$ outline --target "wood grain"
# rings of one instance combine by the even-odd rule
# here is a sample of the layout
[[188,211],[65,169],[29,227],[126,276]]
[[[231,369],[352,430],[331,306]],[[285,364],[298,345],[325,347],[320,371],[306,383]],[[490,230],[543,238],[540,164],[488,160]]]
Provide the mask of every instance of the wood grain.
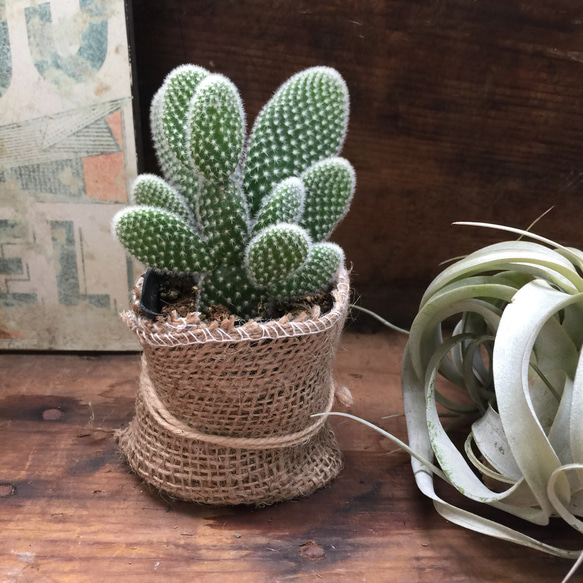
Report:
[[494,221],[525,228],[552,205],[556,208],[536,227],[540,233],[570,245],[583,246],[579,225],[583,211],[583,117],[582,113],[583,5],[579,0],[538,1],[498,0],[479,2],[472,0],[305,1],[259,0],[184,2],[180,0],[134,0],[135,56],[142,114],[146,170],[156,170],[149,139],[148,114],[150,99],[166,74],[176,65],[189,61],[228,75],[240,89],[251,121],[279,84],[301,68],[321,64],[337,67],[347,79],[351,95],[352,117],[344,154],[357,169],[358,187],[352,210],[332,237],[344,247],[353,269],[353,280],[362,304],[403,325],[411,321],[423,290],[439,270],[439,263],[500,238],[482,230],[450,226],[456,220]]
[[[369,429],[345,419],[333,420],[345,460],[345,470],[331,485],[308,498],[264,508],[212,508],[178,502],[151,492],[127,469],[109,433],[131,419],[138,374],[138,355],[103,355],[91,358],[75,355],[30,355],[0,354],[0,581],[11,583],[94,583],[114,581],[143,582],[155,581],[244,583],[337,581],[379,583],[452,582],[536,582],[561,581],[570,563],[467,531],[443,521],[415,488],[408,457]],[[336,368],[336,380],[350,387],[355,397],[353,412],[405,438],[403,417],[383,420],[383,416],[402,413],[399,373],[404,340],[389,334],[368,335],[348,333],[344,336]],[[573,530],[555,523],[547,529],[527,527],[525,531],[554,544],[577,548],[582,545]],[[506,522],[518,527],[518,520]]]

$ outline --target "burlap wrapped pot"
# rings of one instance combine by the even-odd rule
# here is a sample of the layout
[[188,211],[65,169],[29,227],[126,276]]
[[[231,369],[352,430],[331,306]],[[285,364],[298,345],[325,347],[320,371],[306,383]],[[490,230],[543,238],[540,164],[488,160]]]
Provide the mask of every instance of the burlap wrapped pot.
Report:
[[324,315],[315,313],[294,318],[288,316],[263,323],[251,322],[235,327],[232,321],[205,323],[193,315],[168,322],[153,322],[140,316],[138,308],[141,286],[136,286],[132,310],[124,315],[125,321],[137,335],[143,348],[142,371],[136,399],[136,415],[128,426],[117,433],[118,444],[135,473],[157,489],[185,500],[217,505],[245,504],[262,505],[310,494],[336,477],[342,466],[341,456],[332,432],[323,416],[313,418],[311,414],[331,411],[335,394],[332,368],[349,301],[348,275],[343,270],[333,291],[334,307]]

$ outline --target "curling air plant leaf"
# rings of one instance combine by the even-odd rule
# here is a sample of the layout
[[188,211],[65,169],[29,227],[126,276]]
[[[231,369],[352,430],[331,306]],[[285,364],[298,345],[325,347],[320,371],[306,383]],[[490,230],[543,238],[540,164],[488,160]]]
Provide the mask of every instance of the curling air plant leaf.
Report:
[[[529,240],[507,241],[482,248],[444,269],[428,287],[410,331],[402,363],[402,387],[408,434],[408,445],[376,427],[379,432],[400,444],[411,456],[417,487],[432,500],[437,511],[451,522],[488,535],[576,561],[564,580],[568,580],[583,560],[583,553],[553,546],[447,502],[435,491],[434,478],[442,479],[471,500],[484,503],[538,525],[548,525],[551,516],[559,516],[575,530],[583,534],[583,298],[582,253],[526,231],[494,225],[470,223],[509,231]],[[443,422],[443,412],[467,418],[469,430],[462,448],[450,437]],[[444,381],[436,382],[441,377],[449,380],[449,390],[444,392]]]
[[240,94],[231,80],[194,65],[183,65],[170,73],[152,101],[151,122],[155,149],[164,178],[148,175],[140,176],[133,187],[134,206],[120,211],[113,221],[114,234],[132,256],[155,270],[195,276],[198,288],[198,308],[202,311],[220,302],[242,319],[257,318],[269,300],[301,296],[321,290],[335,279],[345,260],[341,248],[325,241],[348,210],[355,189],[355,173],[349,162],[338,156],[346,134],[350,104],[346,84],[338,72],[328,67],[315,67],[298,73],[284,83],[259,114],[249,138],[245,135],[246,121]]
[[[536,524],[546,525],[552,515],[560,515],[577,530],[583,532],[579,499],[582,491],[583,461],[581,442],[582,418],[573,416],[573,403],[583,400],[583,378],[577,374],[582,365],[583,283],[579,251],[566,248],[525,231],[510,229],[515,233],[535,241],[510,241],[489,246],[470,255],[444,270],[427,289],[412,327],[404,359],[402,380],[410,445],[425,459],[436,459],[448,482],[468,497],[491,505]],[[485,533],[567,558],[576,558],[580,553],[550,546],[480,517],[453,507],[438,497],[433,487],[431,474],[421,460],[413,460],[418,486],[433,499],[438,511],[452,521]],[[463,451],[459,451],[443,428],[436,405],[441,396],[434,382],[440,374],[455,384],[474,409],[477,419],[472,425]],[[449,339],[443,329],[443,322],[452,316],[459,318]],[[459,406],[441,399],[441,406],[460,413]],[[488,348],[476,351],[476,345]]]

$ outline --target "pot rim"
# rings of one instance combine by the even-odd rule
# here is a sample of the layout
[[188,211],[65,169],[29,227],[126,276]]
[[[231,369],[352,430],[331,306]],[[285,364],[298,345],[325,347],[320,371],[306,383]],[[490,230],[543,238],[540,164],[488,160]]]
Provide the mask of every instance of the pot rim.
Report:
[[260,322],[252,320],[238,326],[233,326],[231,320],[206,322],[200,320],[193,322],[188,316],[176,318],[172,324],[166,321],[152,321],[140,314],[140,299],[143,277],[138,280],[133,292],[132,309],[123,313],[122,318],[126,324],[137,336],[142,345],[174,347],[211,342],[220,342],[229,343],[270,339],[275,339],[321,333],[335,326],[339,320],[343,320],[347,314],[350,294],[350,286],[347,270],[343,266],[338,275],[336,284],[331,293],[334,299],[331,310],[315,318],[304,319],[300,318],[295,320],[286,315],[279,319]]

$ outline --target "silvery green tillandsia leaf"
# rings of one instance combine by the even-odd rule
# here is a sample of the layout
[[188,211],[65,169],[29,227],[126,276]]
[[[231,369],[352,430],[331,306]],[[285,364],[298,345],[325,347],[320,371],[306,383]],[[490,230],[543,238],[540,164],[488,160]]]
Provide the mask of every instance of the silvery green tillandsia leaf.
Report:
[[[498,412],[491,405],[481,417],[471,425],[471,437],[478,447],[484,459],[489,466],[494,469],[496,474],[494,478],[511,484],[521,479],[520,469],[517,465],[506,437]],[[475,456],[473,449],[466,447],[468,457]]]
[[[470,224],[505,230],[533,240],[507,241],[482,248],[444,269],[428,287],[410,331],[402,366],[402,389],[412,465],[418,489],[433,500],[436,510],[451,522],[482,533],[558,556],[577,560],[562,582],[566,582],[583,561],[583,552],[554,547],[464,509],[453,506],[436,494],[433,483],[435,476],[447,482],[465,496],[542,526],[548,524],[551,516],[559,516],[576,531],[583,533],[583,318],[583,253],[523,230],[484,224]],[[442,413],[448,410],[458,415],[471,414],[470,429],[462,449],[453,442],[442,422]],[[445,393],[436,386],[440,376],[450,381],[450,389]],[[377,428],[379,432],[398,443],[391,435]]]

